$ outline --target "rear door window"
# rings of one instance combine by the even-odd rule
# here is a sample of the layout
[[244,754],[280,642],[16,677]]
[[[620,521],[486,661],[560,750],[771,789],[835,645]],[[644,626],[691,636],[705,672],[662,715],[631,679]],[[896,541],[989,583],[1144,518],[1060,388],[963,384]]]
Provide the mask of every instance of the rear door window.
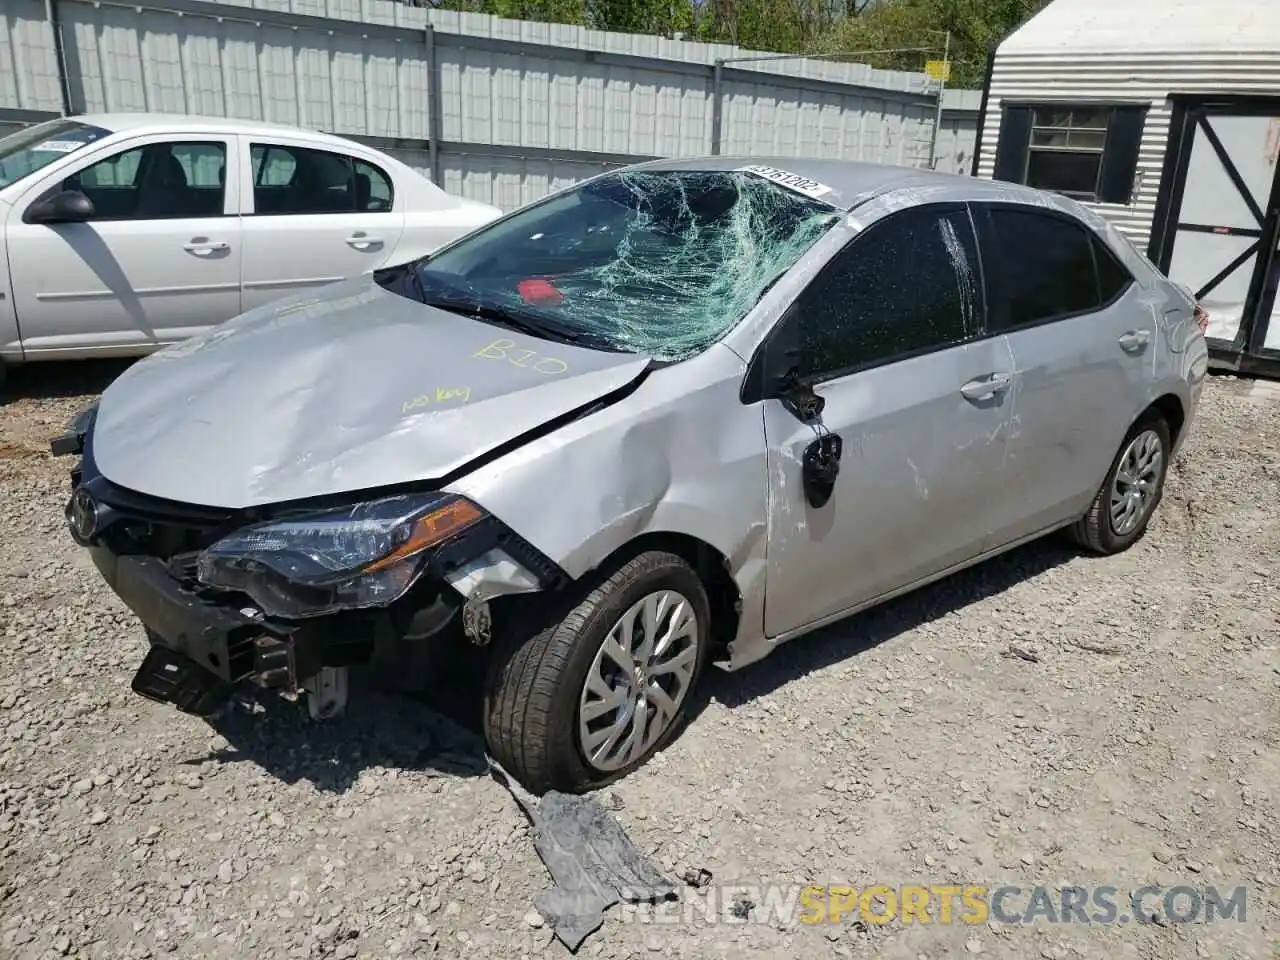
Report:
[[372,163],[340,153],[285,144],[252,143],[251,150],[254,191],[254,213],[258,215],[314,215],[334,213],[383,212],[391,210],[393,203],[392,181],[386,172]]
[[1133,280],[1087,227],[1064,216],[1028,208],[990,207],[991,234],[985,239],[986,257],[1001,277],[1002,307],[992,317],[992,329],[1015,329],[1102,309]]

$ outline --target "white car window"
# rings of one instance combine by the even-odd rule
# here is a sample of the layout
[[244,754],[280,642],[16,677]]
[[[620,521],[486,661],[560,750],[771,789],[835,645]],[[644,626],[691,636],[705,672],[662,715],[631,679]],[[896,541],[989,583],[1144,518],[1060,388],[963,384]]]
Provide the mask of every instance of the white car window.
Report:
[[219,142],[182,142],[152,144],[112,155],[66,178],[60,189],[82,191],[95,207],[94,221],[143,219],[199,218],[223,215],[224,205],[226,145]]
[[88,145],[110,135],[110,131],[100,127],[60,118],[19,130],[0,139],[0,187],[7,186]]
[[173,145],[172,152],[184,168],[190,188],[213,189],[223,185],[225,174],[225,155],[221,146],[204,143],[181,143]]
[[281,187],[288,186],[292,179],[296,166],[293,156],[288,150],[282,147],[265,147],[255,143],[252,148],[252,159],[255,185]]
[[143,155],[143,149],[139,148],[115,155],[97,163],[70,177],[65,185],[69,188],[92,189],[110,187],[133,188]]
[[357,203],[359,208],[366,211],[385,211],[391,209],[393,200],[393,190],[389,177],[379,168],[364,161],[357,161],[355,165],[357,196]]
[[254,214],[259,215],[302,215],[359,212],[384,212],[393,209],[394,192],[390,176],[376,165],[341,153],[283,144],[252,143],[251,154],[254,182]]

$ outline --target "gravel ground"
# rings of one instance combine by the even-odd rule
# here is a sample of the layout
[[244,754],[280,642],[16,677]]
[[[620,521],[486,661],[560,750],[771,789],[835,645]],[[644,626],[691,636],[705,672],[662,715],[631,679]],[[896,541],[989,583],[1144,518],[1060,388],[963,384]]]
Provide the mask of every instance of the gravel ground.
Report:
[[[1215,378],[1149,536],[1125,556],[1092,560],[1051,542],[1034,545],[787,647],[735,676],[712,671],[700,715],[676,744],[604,797],[636,842],[676,875],[706,868],[716,884],[923,884],[1114,885],[1122,894],[1146,884],[1248,886],[1246,922],[1105,925],[916,923],[805,925],[691,915],[661,923],[613,910],[582,956],[774,957],[1271,958],[1280,934],[1280,830],[1280,393],[1242,381]],[[516,804],[484,771],[479,742],[465,715],[448,720],[419,701],[364,692],[341,725],[315,726],[287,702],[221,730],[133,696],[128,685],[144,646],[140,628],[71,543],[62,526],[68,464],[48,457],[47,441],[119,367],[21,369],[0,395],[0,607],[0,957],[516,957],[566,954],[530,906],[548,883]]]

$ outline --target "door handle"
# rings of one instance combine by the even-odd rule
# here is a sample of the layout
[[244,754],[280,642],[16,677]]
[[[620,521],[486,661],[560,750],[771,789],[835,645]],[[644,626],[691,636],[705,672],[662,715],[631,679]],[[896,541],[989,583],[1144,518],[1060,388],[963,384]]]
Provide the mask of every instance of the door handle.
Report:
[[360,250],[368,249],[374,246],[381,246],[383,242],[380,238],[361,235],[355,235],[346,239],[345,243],[354,248]]
[[1005,392],[1011,385],[1012,379],[1009,374],[1001,373],[994,373],[984,377],[976,378],[967,382],[961,386],[960,391],[965,398],[974,401],[986,400]]
[[222,251],[229,249],[229,243],[222,241],[214,241],[199,239],[195,239],[183,245],[183,249],[189,252],[200,254]]
[[1117,341],[1121,348],[1127,352],[1131,353],[1135,353],[1141,350],[1150,340],[1150,330],[1140,330],[1130,331],[1119,337]]

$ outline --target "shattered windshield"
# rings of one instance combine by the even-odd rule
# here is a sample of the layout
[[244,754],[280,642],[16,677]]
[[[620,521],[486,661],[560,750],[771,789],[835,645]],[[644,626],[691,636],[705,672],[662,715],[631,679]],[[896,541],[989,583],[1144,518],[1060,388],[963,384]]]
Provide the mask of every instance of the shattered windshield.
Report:
[[110,134],[106,129],[72,120],[56,119],[20,130],[0,139],[0,187],[5,187],[33,173],[60,158]]
[[736,171],[658,171],[613,173],[523,210],[416,265],[416,281],[423,301],[465,311],[493,321],[524,325],[530,332],[673,361],[700,352],[723,335],[750,310],[770,284],[786,271],[839,217],[835,208],[753,174]]

